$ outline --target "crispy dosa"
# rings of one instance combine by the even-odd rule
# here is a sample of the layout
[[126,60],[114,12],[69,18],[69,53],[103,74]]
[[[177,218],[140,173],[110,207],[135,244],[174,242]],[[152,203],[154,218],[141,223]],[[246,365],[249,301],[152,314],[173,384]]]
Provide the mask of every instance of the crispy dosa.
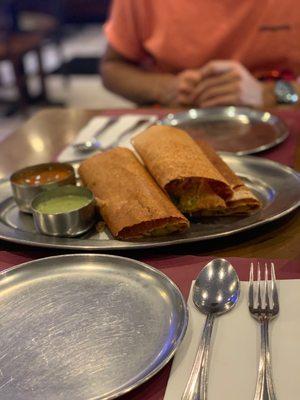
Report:
[[218,155],[207,143],[196,143],[186,132],[172,127],[162,126],[154,126],[132,138],[132,144],[150,172],[161,188],[165,190],[176,204],[181,212],[195,216],[202,215],[224,215],[248,212],[261,206],[259,201]]
[[180,210],[184,213],[192,214],[208,207],[218,209],[226,209],[226,204],[224,198],[232,196],[232,191],[226,180],[213,166],[201,149],[187,133],[181,130],[175,128],[164,126],[153,126],[133,138],[132,143],[135,149],[141,157],[147,168],[157,182],[170,196]]
[[186,230],[189,226],[189,222],[174,205],[167,196],[159,187],[131,150],[123,148],[116,148],[106,152],[98,154],[82,162],[79,168],[79,174],[82,181],[93,193],[102,216],[114,237],[122,239],[140,238],[146,236],[159,236]]

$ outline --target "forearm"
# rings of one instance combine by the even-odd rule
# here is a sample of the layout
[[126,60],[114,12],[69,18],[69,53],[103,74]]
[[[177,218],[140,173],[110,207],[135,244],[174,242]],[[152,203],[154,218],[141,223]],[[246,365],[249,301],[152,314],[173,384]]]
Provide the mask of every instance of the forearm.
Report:
[[104,86],[113,92],[125,97],[130,100],[139,104],[149,104],[153,103],[168,104],[172,99],[175,76],[171,74],[153,73],[141,70],[139,67],[129,63],[121,61],[106,61],[104,60],[101,66],[101,70]]
[[[278,105],[274,91],[275,82],[266,82],[264,83],[263,84],[263,106],[266,107],[273,107]],[[300,100],[300,83],[296,81],[292,81],[294,82],[291,82],[297,93]],[[300,107],[300,101],[294,105]]]

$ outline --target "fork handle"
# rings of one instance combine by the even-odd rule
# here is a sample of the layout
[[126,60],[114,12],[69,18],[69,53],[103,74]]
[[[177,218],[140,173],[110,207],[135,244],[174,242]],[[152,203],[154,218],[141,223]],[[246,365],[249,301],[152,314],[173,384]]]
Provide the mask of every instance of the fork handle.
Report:
[[260,355],[258,375],[257,379],[256,390],[254,400],[276,400],[276,398],[273,381],[272,374],[271,360],[269,344],[269,320],[265,318],[260,322],[261,334],[261,350]]
[[186,386],[183,394],[180,400],[206,400],[207,398],[208,369],[208,360],[211,337],[214,319],[214,315],[209,314],[206,319],[206,320],[202,335],[195,358],[193,366]]

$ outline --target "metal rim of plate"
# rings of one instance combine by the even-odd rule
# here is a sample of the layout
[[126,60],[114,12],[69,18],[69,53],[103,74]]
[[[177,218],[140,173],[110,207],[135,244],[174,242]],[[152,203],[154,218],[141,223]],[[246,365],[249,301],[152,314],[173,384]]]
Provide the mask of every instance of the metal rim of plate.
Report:
[[[141,315],[139,307],[136,303],[140,303],[147,308],[161,307],[160,311],[163,315],[163,310],[167,310],[165,315],[157,316],[162,320],[153,325],[155,330],[158,325],[161,330],[155,340],[159,342],[157,346],[156,352],[150,353],[151,361],[149,369],[147,363],[150,358],[144,360],[145,363],[144,370],[139,371],[134,367],[136,375],[126,383],[126,381],[119,384],[119,387],[112,389],[105,393],[93,395],[93,397],[87,397],[91,400],[98,400],[103,399],[108,400],[113,399],[129,392],[138,387],[150,379],[164,367],[174,355],[186,332],[188,321],[188,309],[184,298],[180,290],[170,278],[157,269],[149,265],[139,261],[124,257],[104,254],[71,254],[48,257],[27,262],[5,270],[0,273],[0,296],[3,296],[5,300],[4,304],[1,302],[3,308],[7,307],[9,309],[10,305],[9,298],[14,306],[19,304],[20,310],[24,312],[23,308],[27,309],[27,305],[31,300],[35,305],[36,300],[33,293],[37,293],[36,297],[41,296],[41,301],[37,303],[41,311],[36,311],[37,314],[42,314],[37,316],[41,320],[34,320],[32,327],[29,322],[29,331],[40,324],[46,323],[48,327],[48,320],[43,321],[43,313],[49,305],[49,297],[45,296],[45,291],[49,290],[49,294],[54,293],[51,297],[51,308],[54,304],[54,311],[56,302],[58,302],[58,306],[61,307],[61,301],[70,291],[74,292],[72,285],[72,272],[76,279],[80,280],[83,291],[78,290],[78,296],[85,298],[83,306],[87,306],[86,302],[90,301],[95,298],[95,288],[92,290],[87,288],[87,284],[82,281],[91,273],[90,281],[90,285],[96,281],[96,295],[103,296],[105,300],[108,292],[110,293],[106,285],[110,288],[120,285],[125,282],[125,289],[117,289],[117,296],[113,298],[118,306],[119,296],[123,301],[123,295],[132,291],[136,292],[141,296],[137,298],[133,295],[129,295],[129,303],[125,307],[134,305],[138,309],[137,316],[131,317],[132,313],[132,308],[130,308],[131,311],[126,314],[123,320],[124,329],[122,334],[124,338],[129,336],[127,329],[130,333],[129,325],[136,330],[135,319]],[[13,318],[18,319],[20,314],[12,312],[15,316],[5,324],[8,313],[3,317],[2,325],[5,329],[4,331],[0,331],[0,335],[6,335],[6,328],[14,327],[9,338],[14,338],[14,334],[18,329],[19,324],[13,322]],[[107,336],[107,331],[103,331],[101,326],[110,324],[110,318],[107,323],[105,319],[99,325],[97,321],[93,326],[87,325],[85,321],[87,332],[91,329],[97,326],[96,333],[104,334],[101,338],[104,342],[109,340]],[[35,354],[33,369],[38,363],[37,358],[46,356],[45,353],[53,353],[52,344],[48,350],[38,349],[39,357]],[[63,317],[68,321],[69,313],[73,313],[73,308],[75,305],[75,314],[78,309],[73,302],[71,309],[68,305],[67,309],[59,308],[59,312],[63,313]],[[145,321],[153,316],[149,315],[140,321],[145,324],[144,328],[139,328],[144,335],[154,335]],[[19,336],[20,342],[22,342],[21,348],[25,353],[30,350],[34,353],[33,349],[27,348],[24,343],[28,339],[25,334],[21,337]],[[112,304],[109,296],[108,306],[104,301],[100,302],[99,309],[104,303],[103,309],[111,312]],[[51,371],[46,368],[46,387],[51,386],[48,381]],[[20,296],[20,292],[27,291],[21,301],[18,297],[18,301],[14,305],[15,297]],[[0,394],[2,399],[6,398],[1,388],[10,385],[1,385]],[[93,269],[93,263],[98,271],[99,277],[95,277],[95,273]],[[23,356],[22,352],[18,354],[19,359],[17,367],[20,368],[20,360]],[[94,353],[99,346],[102,341],[98,341],[98,337],[95,346]],[[113,353],[116,344],[115,343],[108,345]],[[63,377],[63,387],[70,377]],[[94,315],[87,320],[92,320],[98,316],[94,310]],[[75,317],[80,318],[81,312],[84,316],[86,311],[79,312]],[[2,366],[5,370],[5,360],[2,356]],[[27,364],[22,366],[28,374],[28,366]],[[59,393],[59,399],[65,399],[64,394]],[[40,333],[37,327],[37,338],[41,340]],[[114,334],[115,326],[114,320],[111,324]],[[88,304],[88,309],[93,310],[93,304]],[[137,354],[138,359],[143,358],[144,354]],[[24,371],[20,371],[20,380],[22,380]],[[36,278],[35,290],[32,290],[32,284],[33,286]],[[55,312],[53,317],[56,323],[57,316]],[[14,356],[7,361],[13,363]],[[34,389],[30,387],[32,397],[34,393]],[[149,350],[145,349],[146,354],[149,358]],[[16,345],[17,351],[20,351],[18,342]],[[13,352],[16,346],[13,346],[9,348]],[[101,349],[107,352],[107,348],[102,346]],[[94,362],[99,366],[99,358]],[[51,393],[51,398],[56,398],[54,393]],[[99,292],[98,284],[103,286]],[[158,314],[157,310],[153,310],[154,315]],[[15,387],[18,383],[18,379],[16,376]],[[52,382],[52,389],[57,384]],[[168,325],[170,322],[174,323],[174,326]],[[165,320],[168,320],[166,329]],[[1,344],[5,346],[4,339]],[[14,364],[7,366],[13,368]],[[61,285],[59,290],[56,285]],[[126,317],[131,320],[126,322]],[[75,321],[71,319],[71,325]],[[51,333],[54,327],[51,325]],[[11,398],[9,392],[7,398]],[[129,362],[126,357],[125,363]],[[107,316],[104,312],[101,315]],[[83,398],[76,396],[76,399]],[[44,333],[47,336],[49,332]],[[137,343],[135,340],[131,343]],[[42,397],[33,397],[35,399]],[[28,324],[27,320],[24,325]],[[164,337],[165,341],[160,338]],[[5,376],[2,374],[1,379]],[[161,296],[161,300],[157,299]],[[67,389],[69,384],[65,386]],[[128,286],[131,286],[129,291]],[[61,326],[58,321],[58,326]],[[45,332],[42,329],[42,334]],[[127,367],[130,368],[130,363]],[[77,381],[77,376],[74,377]],[[42,296],[39,295],[41,291]],[[68,399],[70,397],[68,392]],[[131,300],[134,304],[130,303]],[[47,287],[45,290],[45,284]],[[81,305],[77,307],[83,307]],[[113,308],[113,311],[117,310]],[[165,291],[161,294],[164,289]],[[108,361],[105,366],[107,366]],[[112,368],[116,365],[114,364]]]
[[175,127],[185,122],[196,120],[204,122],[212,122],[216,120],[225,120],[229,121],[237,117],[245,116],[251,121],[262,122],[276,127],[279,133],[278,137],[272,142],[247,150],[243,150],[235,152],[227,152],[225,153],[241,156],[254,154],[265,151],[283,142],[289,135],[288,129],[284,122],[278,117],[266,111],[261,111],[245,107],[240,107],[230,106],[228,107],[216,107],[204,109],[191,109],[187,111],[174,114],[170,113],[165,117],[156,122],[158,123],[156,124],[167,125]]
[[263,210],[248,217],[245,224],[239,221],[232,223],[218,231],[208,231],[207,226],[202,226],[200,232],[191,231],[195,225],[191,223],[191,227],[186,233],[163,237],[133,241],[123,241],[112,238],[101,240],[89,237],[67,238],[50,237],[37,233],[28,232],[8,225],[3,221],[3,215],[6,211],[4,204],[10,201],[14,203],[11,197],[11,192],[1,201],[3,185],[9,185],[9,180],[0,180],[0,239],[16,243],[39,247],[78,250],[96,250],[100,251],[113,250],[128,250],[161,247],[216,239],[229,236],[255,228],[283,217],[297,209],[300,204],[300,174],[288,167],[267,159],[250,156],[241,157],[224,153],[220,153],[225,162],[242,178],[246,180],[246,184],[252,183],[252,190],[257,185],[267,198],[268,203]]

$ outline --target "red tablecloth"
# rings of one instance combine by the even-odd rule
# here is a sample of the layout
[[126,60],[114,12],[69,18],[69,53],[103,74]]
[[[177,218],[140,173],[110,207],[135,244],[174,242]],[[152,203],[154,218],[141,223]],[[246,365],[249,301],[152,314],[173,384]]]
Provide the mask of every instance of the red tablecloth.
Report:
[[259,154],[260,157],[265,157],[270,159],[290,166],[294,166],[296,146],[299,140],[300,134],[300,110],[299,109],[295,110],[287,110],[277,111],[276,114],[284,121],[287,126],[290,133],[289,137],[281,144],[269,150]]

